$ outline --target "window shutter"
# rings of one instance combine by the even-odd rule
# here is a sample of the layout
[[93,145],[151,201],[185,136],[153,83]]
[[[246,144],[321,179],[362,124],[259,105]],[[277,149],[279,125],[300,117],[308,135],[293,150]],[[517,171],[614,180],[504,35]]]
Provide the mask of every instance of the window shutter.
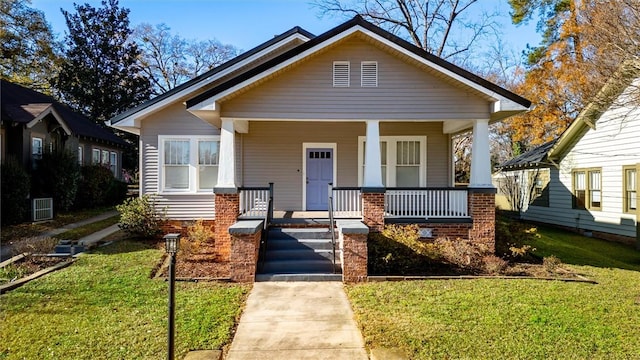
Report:
[[350,63],[347,61],[333,61],[333,87],[350,87],[349,77],[350,79]]
[[378,69],[376,61],[362,61],[361,64],[361,87],[378,87]]

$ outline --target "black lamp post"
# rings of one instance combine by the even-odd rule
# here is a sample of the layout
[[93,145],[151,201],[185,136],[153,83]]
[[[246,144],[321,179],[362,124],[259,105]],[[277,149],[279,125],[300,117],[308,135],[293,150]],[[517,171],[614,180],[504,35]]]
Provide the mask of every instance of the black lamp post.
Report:
[[169,272],[169,288],[168,311],[169,320],[168,323],[168,360],[174,360],[174,344],[175,322],[175,305],[174,301],[175,277],[175,266],[176,260],[175,256],[178,251],[180,238],[180,234],[176,233],[172,233],[164,236],[165,244],[165,251],[170,255]]

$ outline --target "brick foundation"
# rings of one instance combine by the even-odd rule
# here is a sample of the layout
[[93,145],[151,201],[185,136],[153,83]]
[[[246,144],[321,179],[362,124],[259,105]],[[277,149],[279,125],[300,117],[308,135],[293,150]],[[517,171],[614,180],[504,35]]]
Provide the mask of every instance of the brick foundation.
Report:
[[384,211],[385,199],[384,192],[366,192],[362,191],[362,209],[363,221],[369,228],[373,232],[381,232],[384,227]]
[[460,239],[469,240],[469,232],[472,227],[472,223],[430,223],[428,224],[420,224],[420,228],[428,228],[432,229],[432,239],[444,237],[444,238],[455,239]]
[[237,220],[239,209],[239,193],[215,193],[215,214],[216,218],[215,235],[216,247],[220,252],[220,261],[224,262],[229,261],[231,249],[231,237],[228,230]]
[[488,252],[495,253],[495,193],[494,189],[485,189],[479,190],[469,189],[468,198],[469,212],[473,222],[472,227],[469,231],[469,238],[473,243],[486,245]]

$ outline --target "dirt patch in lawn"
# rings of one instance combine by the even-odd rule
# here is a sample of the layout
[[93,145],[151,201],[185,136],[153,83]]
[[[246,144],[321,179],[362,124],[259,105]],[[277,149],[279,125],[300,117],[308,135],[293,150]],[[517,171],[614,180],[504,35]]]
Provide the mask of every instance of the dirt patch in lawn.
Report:
[[[220,262],[217,258],[213,246],[205,243],[199,246],[197,250],[185,251],[183,250],[179,251],[176,257],[176,278],[180,279],[219,280],[225,280],[230,278],[230,266],[228,262]],[[166,256],[162,260],[161,266],[156,274],[157,277],[168,277],[168,260]],[[155,245],[164,251],[164,242],[160,241]]]
[[27,255],[19,260],[0,268],[0,286],[12,282],[13,282],[59,264],[72,261],[71,257],[59,257],[39,256]]

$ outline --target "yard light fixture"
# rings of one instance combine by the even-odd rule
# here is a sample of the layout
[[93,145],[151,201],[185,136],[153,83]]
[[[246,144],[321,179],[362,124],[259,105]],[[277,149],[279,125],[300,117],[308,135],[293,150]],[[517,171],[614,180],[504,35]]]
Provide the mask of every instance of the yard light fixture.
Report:
[[175,312],[174,293],[175,295],[175,272],[176,254],[179,248],[180,234],[176,233],[172,233],[164,235],[165,245],[165,251],[170,255],[169,270],[169,288],[168,311],[168,360],[174,360],[174,356]]

